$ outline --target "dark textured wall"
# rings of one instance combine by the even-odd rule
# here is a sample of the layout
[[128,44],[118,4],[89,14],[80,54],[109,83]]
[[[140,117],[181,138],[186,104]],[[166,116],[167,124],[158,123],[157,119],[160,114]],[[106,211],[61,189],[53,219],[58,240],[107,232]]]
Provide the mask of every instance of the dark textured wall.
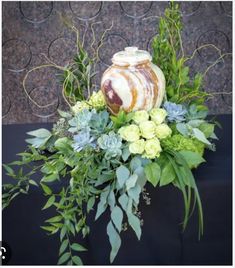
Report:
[[[26,83],[28,93],[32,99],[27,98],[22,86],[22,82],[27,71],[40,64],[46,63],[43,53],[56,64],[63,65],[67,63],[76,50],[75,44],[76,36],[64,26],[59,17],[59,12],[64,12],[73,19],[76,26],[82,33],[88,28],[85,42],[87,46],[92,43],[91,28],[92,23],[101,22],[93,26],[98,40],[104,29],[110,27],[112,19],[115,25],[107,36],[104,45],[100,51],[99,73],[95,76],[95,80],[98,88],[101,75],[110,63],[110,59],[113,54],[127,46],[134,45],[151,52],[151,39],[157,32],[157,26],[159,19],[151,16],[161,16],[168,3],[156,1],[152,2],[78,2],[3,2],[2,11],[3,24],[2,31],[3,47],[2,51],[3,57],[2,106],[3,124],[55,121],[57,117],[56,108],[65,109],[66,105],[61,97],[61,86],[57,77],[58,71],[50,67],[44,69],[31,72]],[[190,56],[197,47],[209,43],[215,44],[224,54],[232,51],[232,2],[203,2],[181,2],[184,24],[183,39],[185,54]],[[232,58],[230,54],[208,71],[204,84],[206,91],[216,93],[213,99],[209,99],[208,103],[213,114],[224,113],[231,113],[232,97]],[[204,72],[209,65],[219,57],[218,51],[210,46],[196,53],[194,58],[188,62],[192,69],[192,74],[198,71]],[[38,108],[32,100],[35,100],[41,105],[49,104],[47,108]]]

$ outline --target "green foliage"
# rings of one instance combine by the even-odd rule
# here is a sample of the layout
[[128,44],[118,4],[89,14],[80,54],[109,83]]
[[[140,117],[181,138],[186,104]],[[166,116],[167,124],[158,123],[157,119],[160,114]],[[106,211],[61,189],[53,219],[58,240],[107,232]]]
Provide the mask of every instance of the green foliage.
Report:
[[182,18],[178,3],[177,5],[173,0],[170,4],[169,8],[166,9],[164,17],[161,17],[159,23],[158,35],[154,37],[152,45],[153,53],[153,63],[159,66],[163,72],[165,76],[166,80],[166,91],[168,100],[172,102],[179,103],[194,103],[197,105],[203,105],[208,94],[202,90],[202,76],[200,73],[196,74],[194,78],[190,80],[189,71],[189,67],[185,65],[186,59],[183,54],[181,40],[181,31],[183,27],[182,22]]
[[26,133],[29,135],[34,137],[35,138],[26,139],[26,142],[32,145],[33,147],[38,148],[39,148],[45,145],[51,137],[51,132],[46,129],[40,129]]
[[160,166],[156,163],[150,163],[146,165],[144,169],[145,173],[146,176],[148,181],[149,181],[155,188],[160,180],[161,176],[161,171]]
[[188,151],[180,151],[179,153],[183,156],[186,162],[190,169],[195,168],[197,168],[197,166],[206,161],[205,160],[200,154],[194,152]]
[[111,119],[114,124],[114,128],[116,129],[120,129],[119,128],[125,125],[131,121],[133,117],[133,113],[131,113],[133,112],[129,113],[124,112],[126,111],[120,110],[118,114],[115,116],[110,116]]

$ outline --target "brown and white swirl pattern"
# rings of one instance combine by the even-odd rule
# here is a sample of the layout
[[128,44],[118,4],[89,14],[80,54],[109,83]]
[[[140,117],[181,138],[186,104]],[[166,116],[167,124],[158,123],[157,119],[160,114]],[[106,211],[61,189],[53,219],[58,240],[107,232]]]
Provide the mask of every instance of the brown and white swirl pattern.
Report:
[[120,108],[121,108],[127,112],[141,110],[149,110],[155,107],[159,107],[163,99],[165,92],[165,79],[164,75],[160,69],[149,61],[145,61],[140,64],[132,65],[121,66],[113,64],[112,66],[107,69],[103,75],[101,83],[101,88],[105,96],[107,104],[110,110],[113,114],[117,114]]

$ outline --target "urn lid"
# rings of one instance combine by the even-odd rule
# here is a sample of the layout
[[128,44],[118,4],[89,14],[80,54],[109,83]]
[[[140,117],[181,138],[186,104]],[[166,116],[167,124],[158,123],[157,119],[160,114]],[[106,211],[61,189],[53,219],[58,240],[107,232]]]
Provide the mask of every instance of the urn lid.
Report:
[[114,54],[112,60],[113,63],[117,65],[123,66],[130,65],[135,65],[146,62],[147,61],[151,61],[152,59],[151,55],[146,51],[142,50],[139,50],[138,47],[126,47],[124,51],[120,51]]

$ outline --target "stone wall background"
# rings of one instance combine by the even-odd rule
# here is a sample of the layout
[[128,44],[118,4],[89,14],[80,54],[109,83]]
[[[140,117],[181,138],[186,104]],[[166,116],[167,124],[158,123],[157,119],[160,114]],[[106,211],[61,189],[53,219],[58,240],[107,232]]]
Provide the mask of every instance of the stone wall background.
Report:
[[[157,32],[157,26],[159,19],[150,16],[161,16],[169,2],[152,1],[138,2],[78,2],[35,2],[2,2],[2,68],[2,108],[3,124],[41,122],[54,122],[57,117],[57,108],[66,109],[66,105],[61,95],[61,87],[58,77],[58,71],[50,67],[30,73],[27,82],[27,91],[31,98],[42,105],[51,104],[46,108],[40,109],[28,98],[23,90],[22,81],[28,70],[47,62],[42,54],[44,54],[57,64],[64,65],[70,60],[76,50],[76,36],[64,25],[60,19],[59,13],[62,12],[74,20],[75,25],[80,31],[82,36],[86,28],[88,28],[85,42],[87,46],[92,43],[91,26],[93,22],[101,22],[93,26],[98,39],[104,30],[110,26],[113,19],[114,26],[106,37],[104,45],[100,51],[100,61],[98,67],[99,72],[95,78],[96,85],[95,89],[99,87],[100,78],[102,73],[111,62],[112,55],[126,46],[134,46],[151,51],[151,39]],[[190,56],[197,47],[209,43],[216,45],[224,53],[232,52],[232,2],[203,2],[180,2],[184,22],[183,39],[185,54]],[[215,65],[207,74],[204,84],[207,91],[217,93],[208,103],[212,114],[232,113],[232,56],[226,56],[224,60]],[[218,51],[208,47],[201,50],[189,63],[193,73],[200,71],[204,72],[209,65],[219,57]]]

